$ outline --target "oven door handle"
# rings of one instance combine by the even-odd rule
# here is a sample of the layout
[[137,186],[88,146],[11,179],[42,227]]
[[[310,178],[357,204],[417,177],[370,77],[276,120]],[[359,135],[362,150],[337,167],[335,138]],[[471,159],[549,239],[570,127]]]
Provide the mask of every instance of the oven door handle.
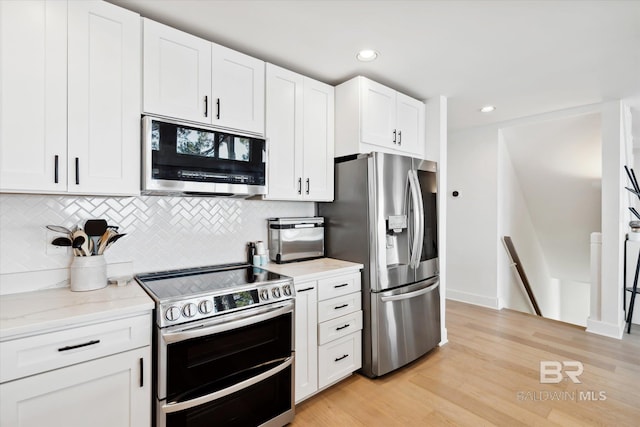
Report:
[[219,399],[236,392],[249,387],[277,374],[292,365],[293,355],[284,359],[284,362],[273,368],[261,374],[243,381],[221,390],[197,398],[182,402],[175,402],[164,404],[161,408],[164,413],[172,413],[188,409],[205,404],[214,400]]
[[268,320],[293,311],[293,300],[288,300],[286,303],[269,308],[261,312],[251,311],[238,319],[226,321],[221,323],[215,319],[214,324],[209,326],[205,324],[198,327],[187,329],[183,329],[173,332],[163,332],[162,337],[165,343],[169,344],[189,339],[201,337],[227,331],[234,329]]

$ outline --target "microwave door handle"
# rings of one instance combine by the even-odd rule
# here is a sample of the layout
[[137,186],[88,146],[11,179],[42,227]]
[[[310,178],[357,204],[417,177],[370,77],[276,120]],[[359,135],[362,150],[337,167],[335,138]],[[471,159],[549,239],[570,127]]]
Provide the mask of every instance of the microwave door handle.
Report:
[[172,413],[188,409],[205,404],[214,400],[219,399],[249,387],[277,374],[292,365],[292,356],[286,358],[283,362],[277,366],[256,376],[243,381],[226,388],[188,401],[164,404],[161,408],[164,413]]

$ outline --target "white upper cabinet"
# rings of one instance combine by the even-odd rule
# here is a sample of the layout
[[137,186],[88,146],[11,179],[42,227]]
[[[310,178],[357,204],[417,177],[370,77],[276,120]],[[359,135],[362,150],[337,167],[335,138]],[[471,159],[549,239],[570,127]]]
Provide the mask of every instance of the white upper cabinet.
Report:
[[271,64],[267,64],[266,111],[266,134],[269,152],[268,163],[268,177],[269,193],[265,198],[275,200],[333,201],[334,100],[334,91],[333,87]]
[[0,1],[0,116],[0,189],[6,191],[32,191],[55,192],[66,191],[67,131],[67,3],[60,1]]
[[335,156],[339,156],[376,151],[380,151],[408,155],[421,158],[424,154],[425,118],[424,103],[363,77],[358,76],[336,87],[336,135],[339,142],[335,148]]
[[143,72],[143,111],[147,113],[185,120],[264,136],[265,66],[263,61],[145,18],[143,22],[144,33]]
[[333,201],[334,195],[334,88],[323,83],[304,77],[304,92],[303,139],[304,143],[303,172],[305,179],[304,197],[317,201]]
[[145,18],[143,22],[143,112],[209,124],[211,123],[211,43],[205,40]]
[[99,1],[50,1],[4,2],[0,3],[2,47],[0,57],[2,95],[0,115],[0,191],[14,192],[66,193],[129,195],[139,194],[140,94],[140,26],[139,15],[111,4]]
[[140,45],[140,20],[139,15],[105,2],[97,1],[73,1],[69,3],[68,52],[69,65],[68,74],[68,155],[69,161],[68,192],[87,194],[137,194],[140,189]]
[[396,131],[396,91],[387,87],[367,79],[362,79],[360,91],[362,99],[361,122],[362,142],[384,146],[390,146],[393,140],[392,136]]
[[212,111],[212,125],[244,131],[264,135],[265,94],[265,62],[217,44],[212,44]]

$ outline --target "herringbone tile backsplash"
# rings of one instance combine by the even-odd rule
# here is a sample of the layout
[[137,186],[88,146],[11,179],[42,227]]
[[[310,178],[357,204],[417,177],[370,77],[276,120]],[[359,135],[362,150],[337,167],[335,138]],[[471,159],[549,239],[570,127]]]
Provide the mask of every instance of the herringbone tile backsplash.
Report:
[[134,273],[244,261],[247,241],[267,240],[267,217],[310,216],[314,215],[314,204],[310,202],[283,202],[218,198],[145,196],[121,198],[0,194],[0,274],[67,268],[71,261],[70,251],[56,248],[49,244],[56,234],[46,230],[45,225],[52,224],[72,228],[76,225],[83,226],[87,219],[104,218],[111,225],[119,225],[119,232],[128,233],[105,253],[107,263],[133,262]]

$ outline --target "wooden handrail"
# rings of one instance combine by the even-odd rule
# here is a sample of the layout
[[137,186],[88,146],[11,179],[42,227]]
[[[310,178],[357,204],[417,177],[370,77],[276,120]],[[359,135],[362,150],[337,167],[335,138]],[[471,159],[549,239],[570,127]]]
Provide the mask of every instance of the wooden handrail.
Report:
[[512,240],[510,236],[504,236],[503,239],[505,246],[510,257],[513,265],[516,269],[526,292],[528,296],[532,306],[535,312],[538,316],[542,316],[540,309],[529,282],[521,262],[514,246]]

